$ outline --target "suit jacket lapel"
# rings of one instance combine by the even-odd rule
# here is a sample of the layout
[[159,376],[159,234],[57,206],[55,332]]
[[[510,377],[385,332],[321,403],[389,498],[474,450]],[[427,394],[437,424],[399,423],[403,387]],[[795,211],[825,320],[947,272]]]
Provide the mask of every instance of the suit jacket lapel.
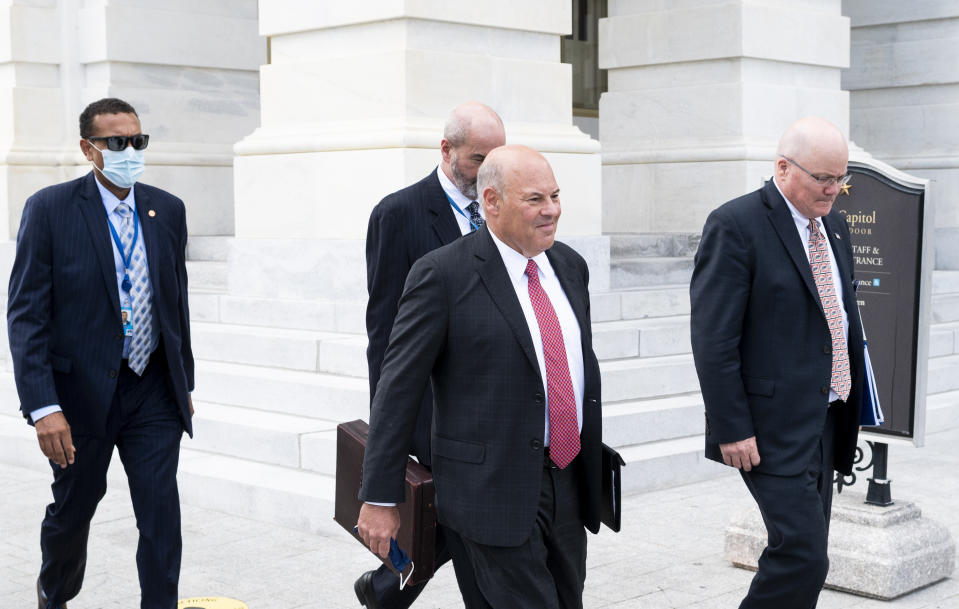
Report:
[[[427,206],[433,217],[432,227],[440,241],[444,245],[448,244],[462,236],[459,226],[455,218],[448,198],[443,190],[435,171],[429,177],[426,195]],[[436,171],[442,171],[438,167]]]
[[769,208],[768,217],[793,262],[801,276],[811,296],[819,309],[823,312],[821,300],[812,275],[810,263],[802,242],[798,235],[797,228],[789,209],[770,178],[762,192],[763,200]]
[[585,301],[586,291],[579,276],[570,272],[572,267],[559,255],[551,248],[546,254],[554,271],[557,275],[561,286],[571,306],[579,324],[584,345],[590,335],[591,330],[586,310],[587,306]]
[[494,303],[508,323],[537,375],[540,376],[540,368],[526,319],[501,257],[489,233],[489,229],[484,226],[479,229],[479,234],[472,236],[473,254],[478,261],[478,272]]
[[96,184],[93,171],[85,177],[83,187],[80,192],[81,198],[78,203],[91,237],[99,266],[117,319],[121,318],[116,272],[116,264],[113,253],[112,238],[107,223],[106,211]]

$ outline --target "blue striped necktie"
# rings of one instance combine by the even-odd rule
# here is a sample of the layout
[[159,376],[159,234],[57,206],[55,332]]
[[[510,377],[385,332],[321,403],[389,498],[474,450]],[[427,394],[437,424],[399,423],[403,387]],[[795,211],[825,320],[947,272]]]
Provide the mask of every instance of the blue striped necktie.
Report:
[[130,267],[127,271],[131,285],[129,295],[132,311],[133,331],[128,356],[128,365],[137,375],[142,375],[149,361],[152,348],[152,312],[153,300],[151,283],[149,279],[144,240],[141,233],[135,244],[132,243],[135,230],[134,214],[126,203],[122,203],[116,208],[116,212],[122,219],[120,237],[125,253],[130,251],[131,244],[135,248],[130,257]]

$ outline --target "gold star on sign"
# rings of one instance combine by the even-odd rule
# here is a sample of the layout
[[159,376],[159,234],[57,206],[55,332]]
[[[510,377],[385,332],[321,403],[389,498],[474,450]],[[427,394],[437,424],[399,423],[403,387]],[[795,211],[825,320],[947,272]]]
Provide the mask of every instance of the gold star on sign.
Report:
[[850,194],[850,190],[852,186],[850,183],[846,183],[841,186],[841,194],[843,194],[847,196]]

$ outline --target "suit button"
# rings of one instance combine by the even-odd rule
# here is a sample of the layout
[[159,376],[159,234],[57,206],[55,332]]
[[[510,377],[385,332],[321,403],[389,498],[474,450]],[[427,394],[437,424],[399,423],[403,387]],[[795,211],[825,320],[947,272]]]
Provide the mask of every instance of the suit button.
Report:
[[824,395],[828,395],[829,391],[829,386],[827,385],[821,387],[821,393]]
[[537,451],[541,449],[542,447],[542,442],[538,439],[534,438],[530,443],[530,447],[532,450]]
[[117,371],[113,369],[112,369],[108,372],[108,376],[112,379],[117,377]]
[[544,395],[541,393],[537,393],[535,396],[535,404],[540,405],[544,404]]
[[828,345],[827,345],[823,347],[823,352],[824,354],[828,354],[832,351],[830,346]]

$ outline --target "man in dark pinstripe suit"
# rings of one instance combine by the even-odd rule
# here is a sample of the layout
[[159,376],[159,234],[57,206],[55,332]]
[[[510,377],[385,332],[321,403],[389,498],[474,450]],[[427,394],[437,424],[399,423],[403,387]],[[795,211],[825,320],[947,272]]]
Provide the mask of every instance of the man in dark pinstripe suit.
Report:
[[180,439],[184,430],[191,433],[193,374],[185,261],[187,233],[183,201],[161,190],[135,181],[142,171],[142,151],[149,142],[131,105],[111,97],[90,104],[80,116],[81,150],[94,169],[82,178],[42,189],[26,201],[18,235],[16,254],[9,285],[8,330],[22,415],[36,428],[38,441],[53,470],[53,503],[48,506],[41,530],[42,564],[37,586],[39,609],[59,609],[79,593],[83,578],[90,521],[106,489],[106,473],[116,447],[127,475],[140,538],[136,557],[141,587],[141,609],[170,609],[176,605],[181,551],[180,514],[176,477]]
[[[375,394],[385,352],[407,275],[413,263],[425,254],[476,230],[484,222],[477,199],[476,180],[478,169],[489,151],[505,143],[505,131],[500,117],[487,105],[469,101],[453,109],[445,125],[443,138],[440,144],[441,164],[418,182],[386,197],[373,210],[369,220],[366,249],[369,300],[366,315],[369,344],[367,351],[371,399]],[[376,571],[365,572],[355,583],[354,589],[361,604],[370,609],[396,609],[409,607],[422,591],[426,584],[399,589],[396,574],[384,566]],[[432,393],[428,388],[420,398],[415,437],[409,451],[425,466],[430,467],[430,426],[432,418]],[[457,540],[444,538],[444,532],[441,528],[437,538],[437,556],[442,563],[458,550]],[[469,571],[463,572],[457,566],[457,580],[466,599],[479,596]]]

